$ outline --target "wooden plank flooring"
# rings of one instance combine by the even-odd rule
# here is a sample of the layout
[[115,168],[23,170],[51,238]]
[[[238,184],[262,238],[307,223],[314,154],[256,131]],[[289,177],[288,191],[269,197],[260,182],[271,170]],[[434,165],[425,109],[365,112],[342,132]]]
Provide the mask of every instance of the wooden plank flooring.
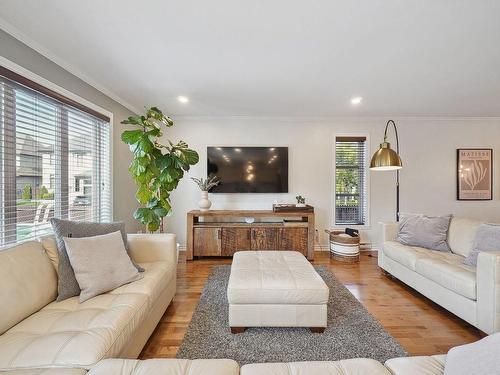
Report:
[[[451,347],[478,340],[481,336],[478,330],[400,282],[383,275],[377,265],[376,252],[362,252],[359,263],[347,264],[330,260],[328,252],[316,252],[314,264],[326,265],[335,275],[368,310],[375,317],[379,320],[387,331],[397,339],[411,355],[425,355],[446,353]],[[198,301],[206,280],[214,265],[231,264],[231,259],[202,259],[186,262],[185,256],[182,252],[178,270],[178,290],[173,302],[169,307],[142,352],[140,359],[167,357],[175,357],[177,351]]]

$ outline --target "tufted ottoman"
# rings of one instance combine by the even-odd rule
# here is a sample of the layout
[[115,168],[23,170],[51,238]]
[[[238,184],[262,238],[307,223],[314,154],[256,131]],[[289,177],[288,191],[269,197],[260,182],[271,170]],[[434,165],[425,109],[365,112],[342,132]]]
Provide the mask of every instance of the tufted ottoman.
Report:
[[230,277],[227,292],[229,307],[229,325],[233,333],[241,333],[248,327],[309,327],[314,332],[323,332],[327,324],[327,306],[329,295],[329,290],[326,284],[313,267],[301,253],[294,251],[241,251],[234,254]]

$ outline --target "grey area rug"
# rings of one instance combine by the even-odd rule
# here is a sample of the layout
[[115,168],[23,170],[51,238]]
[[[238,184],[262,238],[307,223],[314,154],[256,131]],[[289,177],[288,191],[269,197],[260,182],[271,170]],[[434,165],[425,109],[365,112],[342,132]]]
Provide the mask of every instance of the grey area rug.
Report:
[[226,293],[231,266],[216,266],[207,281],[176,358],[190,359],[213,358],[226,358],[233,359],[241,365],[249,363],[306,361],[330,361],[358,357],[371,358],[383,362],[388,359],[408,355],[403,348],[334,276],[325,266],[316,268],[330,289],[330,296],[328,310],[328,327],[323,334],[312,333],[308,328],[249,328],[242,334],[231,334],[228,324],[228,305]]

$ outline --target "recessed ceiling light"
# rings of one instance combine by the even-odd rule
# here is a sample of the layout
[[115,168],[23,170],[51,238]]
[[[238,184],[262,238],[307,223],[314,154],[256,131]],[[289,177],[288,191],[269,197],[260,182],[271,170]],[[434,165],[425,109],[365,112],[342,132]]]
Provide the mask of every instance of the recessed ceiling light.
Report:
[[351,100],[351,104],[354,105],[358,105],[362,102],[363,98],[359,96],[357,97],[353,97]]
[[185,96],[178,96],[177,99],[180,103],[184,103],[184,104],[189,102],[189,98]]

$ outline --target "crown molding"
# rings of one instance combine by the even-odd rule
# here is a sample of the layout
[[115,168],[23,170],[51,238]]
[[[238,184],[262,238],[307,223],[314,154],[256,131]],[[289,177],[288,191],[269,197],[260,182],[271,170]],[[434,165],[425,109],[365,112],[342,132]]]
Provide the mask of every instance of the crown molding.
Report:
[[16,39],[57,65],[108,97],[136,114],[141,112],[136,107],[125,100],[115,93],[96,81],[96,80],[84,73],[37,42],[35,41],[3,18],[0,16],[0,29],[1,29]]

